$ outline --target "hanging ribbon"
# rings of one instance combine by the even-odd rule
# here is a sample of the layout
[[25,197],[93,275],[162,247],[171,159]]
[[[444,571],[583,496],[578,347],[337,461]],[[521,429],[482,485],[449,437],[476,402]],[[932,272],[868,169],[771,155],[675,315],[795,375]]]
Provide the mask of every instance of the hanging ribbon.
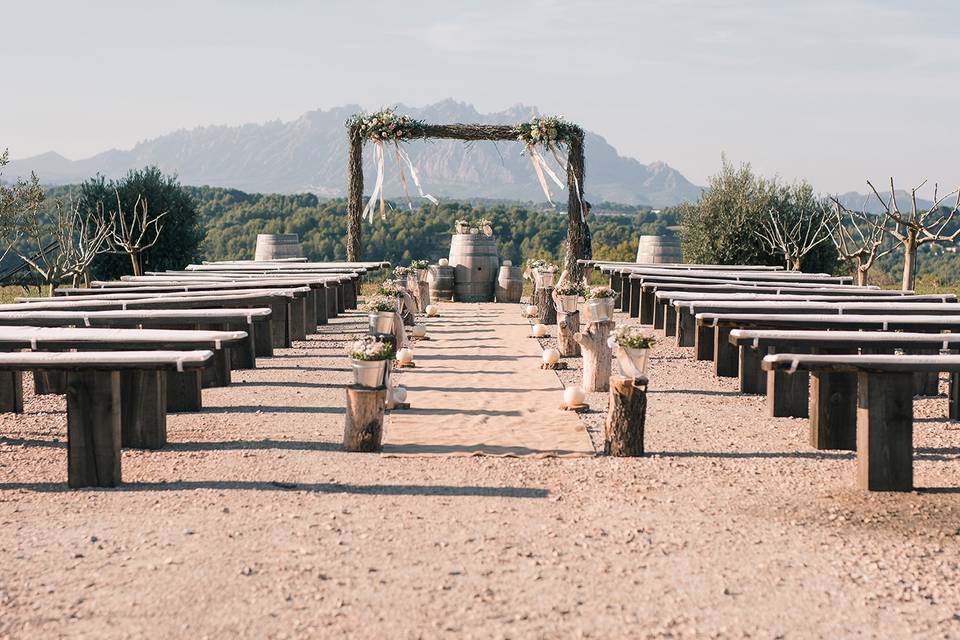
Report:
[[[437,198],[429,194],[425,194],[423,190],[416,170],[408,154],[400,146],[397,142],[397,150],[400,157],[402,157],[407,164],[413,181],[420,196],[421,197],[428,200],[435,205],[440,204]],[[401,169],[401,177],[403,174],[402,167]]]
[[562,190],[564,186],[555,173],[551,170],[542,156],[539,152],[532,144],[528,144],[527,149],[535,172],[542,189],[550,204],[554,205],[551,192],[546,180],[545,171],[558,186]]
[[383,193],[384,171],[384,155],[383,142],[379,140],[374,142],[375,157],[375,161],[377,168],[377,176],[372,194],[362,213],[361,218],[368,217],[370,223],[372,223],[376,201],[379,199],[381,218],[385,219],[385,207]]
[[555,159],[561,167],[565,167],[569,176],[571,176],[573,180],[577,198],[580,206],[580,216],[581,222],[585,223],[584,205],[582,197],[580,185],[575,172],[570,170],[569,158],[565,161],[562,159],[556,147],[553,143],[548,143],[548,147],[552,153]]

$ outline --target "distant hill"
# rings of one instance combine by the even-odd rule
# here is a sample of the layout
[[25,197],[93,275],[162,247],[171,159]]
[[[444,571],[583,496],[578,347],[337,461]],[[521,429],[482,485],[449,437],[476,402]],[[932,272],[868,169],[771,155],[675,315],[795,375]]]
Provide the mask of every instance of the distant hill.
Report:
[[[347,147],[344,121],[361,107],[349,105],[326,110],[311,111],[290,122],[277,121],[239,126],[211,126],[179,131],[139,143],[130,150],[111,150],[75,162],[53,152],[10,162],[4,173],[7,179],[35,171],[45,184],[77,183],[98,173],[116,178],[130,169],[152,164],[169,173],[177,173],[184,184],[218,186],[265,193],[289,193],[310,192],[323,197],[345,196]],[[457,141],[419,141],[406,145],[428,193],[447,198],[492,198],[508,200],[545,200],[520,144],[483,142],[467,144]],[[700,189],[662,161],[647,165],[621,155],[601,136],[588,132],[585,140],[587,169],[586,190],[588,199],[663,207],[697,199]],[[480,114],[471,106],[450,99],[421,108],[398,106],[398,111],[429,122],[512,123],[523,122],[539,112],[535,107],[517,106],[498,113]],[[402,194],[394,159],[389,156],[386,171],[386,191],[391,197]],[[372,182],[372,161],[365,161],[368,185]]]

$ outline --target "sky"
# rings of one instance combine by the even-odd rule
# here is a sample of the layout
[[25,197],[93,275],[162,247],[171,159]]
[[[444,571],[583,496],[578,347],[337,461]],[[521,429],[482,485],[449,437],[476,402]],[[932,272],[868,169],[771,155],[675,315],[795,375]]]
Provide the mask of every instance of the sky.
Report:
[[954,188],[960,181],[960,167],[954,138],[960,106],[960,1],[537,0],[431,1],[241,0],[89,0],[0,0],[0,145],[16,159],[54,150],[74,160],[188,127],[295,119],[305,111],[356,103],[370,109],[402,103],[420,106],[448,98],[473,104],[482,112],[499,111],[517,103],[538,106],[544,114],[561,114],[606,138],[622,154],[645,162],[664,161],[700,185],[719,168],[722,153],[735,162],[750,162],[759,173],[809,181],[821,192],[865,191],[867,179],[883,182],[893,175],[903,187],[926,178]]

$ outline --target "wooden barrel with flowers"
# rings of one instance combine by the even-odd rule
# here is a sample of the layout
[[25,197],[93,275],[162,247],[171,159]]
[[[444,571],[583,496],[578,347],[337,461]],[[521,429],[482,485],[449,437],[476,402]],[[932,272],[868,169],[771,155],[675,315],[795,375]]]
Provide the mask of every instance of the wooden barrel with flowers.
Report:
[[449,256],[449,263],[454,269],[454,300],[461,302],[489,302],[494,300],[494,287],[499,266],[498,252],[495,237],[477,233],[452,235]]

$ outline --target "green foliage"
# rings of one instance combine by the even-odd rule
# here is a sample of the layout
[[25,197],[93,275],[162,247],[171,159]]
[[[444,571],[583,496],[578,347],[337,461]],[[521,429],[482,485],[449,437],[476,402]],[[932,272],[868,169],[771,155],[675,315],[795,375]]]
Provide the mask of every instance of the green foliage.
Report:
[[[121,209],[128,220],[132,217],[138,196],[146,201],[150,217],[166,212],[162,222],[162,230],[156,244],[144,251],[141,260],[144,270],[182,269],[185,265],[201,258],[200,248],[204,233],[199,210],[189,190],[181,186],[175,176],[165,176],[156,166],[137,171],[130,171],[124,179],[107,181],[102,175],[92,178],[81,185],[79,199],[81,209],[89,211],[101,208],[107,216],[118,215],[118,195]],[[130,260],[126,255],[106,254],[97,258],[92,267],[93,276],[98,279],[114,279],[132,272]]]
[[[795,219],[814,199],[812,188],[805,183],[789,186],[755,175],[749,164],[733,165],[724,157],[720,172],[710,178],[709,185],[696,204],[685,203],[680,209],[682,251],[685,261],[694,263],[727,264],[784,265],[783,256],[772,251],[758,234],[771,212],[787,221]],[[802,262],[802,270],[832,272],[838,258],[831,242],[823,242],[805,256]]]
[[[458,218],[490,220],[497,240],[500,257],[521,265],[522,259],[539,258],[557,262],[562,259],[567,229],[567,216],[526,206],[492,203],[481,205],[446,201],[438,206],[425,206],[411,212],[398,206],[389,212],[385,220],[377,218],[372,225],[364,222],[362,255],[401,264],[422,258],[434,261],[448,255],[453,224]],[[209,260],[253,258],[258,233],[298,233],[306,257],[317,260],[343,260],[346,256],[346,201],[342,199],[322,201],[312,195],[247,194],[239,191],[206,187],[186,187],[198,204],[200,216],[208,224],[204,253]],[[676,218],[644,211],[631,216],[595,216],[590,221],[594,246],[596,258],[634,260],[639,235],[665,232],[667,224]]]

